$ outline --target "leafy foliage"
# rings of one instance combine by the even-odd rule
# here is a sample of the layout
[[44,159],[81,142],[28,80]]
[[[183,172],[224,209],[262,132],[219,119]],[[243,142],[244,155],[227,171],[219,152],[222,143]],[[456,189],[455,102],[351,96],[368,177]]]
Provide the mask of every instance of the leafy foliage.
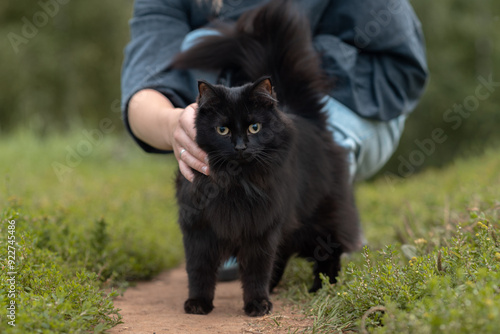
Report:
[[[19,132],[2,140],[0,147],[2,162],[0,166],[0,205],[3,211],[0,215],[0,260],[3,266],[1,275],[2,283],[7,279],[7,219],[16,219],[17,265],[16,287],[17,293],[16,327],[8,326],[5,311],[1,313],[0,332],[5,333],[102,333],[120,321],[118,310],[114,309],[112,299],[117,293],[107,293],[112,288],[124,289],[130,280],[147,279],[167,268],[177,265],[182,259],[182,244],[177,224],[173,185],[174,163],[163,156],[147,156],[125,139],[117,136],[103,138],[102,143],[92,146],[92,151],[60,179],[52,167],[53,162],[66,163],[67,146],[78,150],[78,145],[87,137],[77,133],[70,136],[60,137],[53,135],[40,141],[33,133]],[[4,308],[9,301],[3,284],[0,293],[0,307]]]
[[0,47],[3,51],[0,55],[0,77],[7,79],[0,82],[0,131],[7,132],[21,125],[40,135],[45,135],[48,131],[57,129],[61,131],[97,123],[104,117],[119,119],[120,113],[119,101],[120,97],[120,70],[123,57],[123,49],[129,38],[128,21],[132,12],[132,0],[103,2],[97,1],[69,1],[44,0],[31,2],[31,5],[15,1],[0,3],[0,18],[2,22]]
[[[481,159],[458,162],[456,166],[445,170],[428,172],[396,186],[381,182],[360,186],[358,193],[368,244],[360,254],[353,254],[345,258],[342,272],[336,285],[330,285],[325,278],[325,287],[314,295],[308,294],[306,288],[310,283],[310,269],[303,261],[295,261],[286,274],[282,295],[295,301],[311,316],[315,318],[314,333],[329,333],[344,330],[361,331],[365,328],[375,333],[496,333],[499,325],[500,299],[500,228],[499,193],[500,176],[498,166],[499,162],[492,151]],[[409,220],[407,208],[400,208],[402,199],[409,201],[411,216]],[[395,217],[401,217],[401,221],[387,220],[386,212]],[[381,206],[383,212],[366,209]]]
[[[408,260],[396,246],[390,245],[378,251],[372,251],[369,247],[364,247],[362,261],[349,262],[337,285],[330,285],[327,278],[324,279],[325,287],[314,296],[310,296],[305,293],[295,295],[296,300],[307,301],[309,314],[316,317],[316,331],[328,333],[335,330],[360,328],[362,318],[375,333],[496,333],[500,322],[498,316],[500,312],[500,237],[498,230],[499,222],[484,224],[485,220],[471,219],[464,227],[460,226],[447,247],[437,247],[428,253],[424,239],[416,239],[417,255]],[[378,306],[381,312],[370,312],[371,309]]]
[[[0,307],[4,310],[14,305],[14,312],[4,311],[0,317],[0,332],[5,333],[81,333],[86,332],[103,333],[120,322],[121,318],[113,304],[112,298],[118,294],[114,290],[109,293],[102,291],[96,274],[80,267],[75,263],[69,262],[60,254],[45,248],[37,247],[37,233],[33,230],[33,226],[29,224],[29,217],[23,216],[14,209],[7,209],[0,214],[0,257],[3,269],[0,275],[1,282],[10,282],[0,287]],[[14,245],[15,251],[15,266],[11,270],[7,260],[7,245]],[[8,234],[9,221],[15,221],[15,233]],[[16,243],[7,243],[8,235],[14,235]],[[15,316],[8,319],[7,314]],[[15,289],[9,287],[14,285]]]

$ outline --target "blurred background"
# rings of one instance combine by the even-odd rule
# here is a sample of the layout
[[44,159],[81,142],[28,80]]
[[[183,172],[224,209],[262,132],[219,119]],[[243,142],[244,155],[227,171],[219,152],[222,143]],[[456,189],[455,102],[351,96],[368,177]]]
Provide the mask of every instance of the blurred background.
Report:
[[[129,39],[128,21],[132,14],[133,0],[96,1],[42,0],[31,1],[29,6],[25,1],[1,1],[0,6],[0,51],[0,139],[20,129],[26,129],[42,138],[54,133],[63,133],[98,127],[102,118],[110,118],[117,126],[116,135],[125,135],[120,119],[120,70],[123,57],[123,49]],[[500,1],[496,0],[419,0],[412,3],[422,23],[426,39],[431,77],[424,97],[407,122],[405,133],[397,152],[380,174],[407,177],[425,168],[445,166],[459,156],[475,156],[500,141]],[[437,128],[440,135],[437,143],[432,137]]]

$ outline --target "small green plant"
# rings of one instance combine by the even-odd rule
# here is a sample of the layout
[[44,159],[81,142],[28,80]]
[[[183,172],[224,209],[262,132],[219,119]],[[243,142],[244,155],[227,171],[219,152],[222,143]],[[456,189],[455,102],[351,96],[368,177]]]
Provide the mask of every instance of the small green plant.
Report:
[[500,246],[497,227],[483,221],[470,224],[467,232],[463,232],[464,228],[460,228],[451,243],[450,247],[445,247],[422,258],[437,262],[435,266],[430,270],[417,265],[415,269],[429,272],[429,278],[425,286],[425,294],[406,309],[400,307],[391,300],[387,304],[387,311],[382,322],[384,326],[377,329],[375,333],[496,333],[500,327]]
[[[22,217],[16,210],[6,209],[0,215],[0,259],[3,269],[0,275],[1,282],[10,282],[0,287],[0,309],[4,310],[0,316],[0,332],[5,333],[82,333],[86,332],[103,333],[120,322],[121,318],[117,310],[113,305],[112,298],[117,295],[114,291],[107,293],[102,291],[96,274],[65,260],[62,256],[47,248],[39,247],[40,242],[29,226],[24,225],[21,221],[25,221],[27,217]],[[15,257],[8,257],[8,245],[12,245],[10,249],[14,249]],[[8,227],[15,224],[15,232],[10,234]],[[11,307],[12,312],[6,313],[7,307]],[[16,237],[8,239],[8,235]]]
[[311,270],[295,259],[285,274],[282,295],[295,303],[314,319],[313,333],[367,332],[380,333],[493,333],[498,333],[500,305],[500,243],[499,231],[500,219],[500,162],[497,149],[491,149],[480,159],[458,160],[454,166],[441,170],[431,170],[396,184],[380,179],[373,182],[357,185],[357,198],[363,227],[369,246],[358,253],[350,254],[343,259],[342,271],[336,285],[330,285],[325,278],[323,288],[315,294],[308,294],[305,288],[311,284],[309,272],[296,275],[297,270]]
[[31,131],[20,131],[2,139],[0,173],[0,262],[4,266],[8,260],[6,219],[16,216],[16,241],[20,247],[16,261],[16,286],[17,290],[16,328],[7,324],[5,303],[10,302],[5,293],[6,269],[2,267],[0,305],[4,311],[0,312],[0,333],[72,333],[103,332],[117,323],[120,318],[112,303],[115,292],[109,293],[110,289],[127,287],[130,280],[146,279],[178,264],[182,259],[182,243],[178,226],[173,187],[174,158],[157,155],[146,155],[132,144],[124,145],[124,139],[116,136],[106,136],[81,163],[67,171],[62,181],[52,166],[55,161],[66,164],[67,146],[76,147],[85,138],[80,131],[63,136],[54,133],[42,139],[35,137]]
[[361,261],[350,262],[339,278],[337,285],[330,285],[324,277],[324,287],[308,301],[309,314],[316,316],[317,330],[321,332],[341,331],[346,329],[366,331],[370,327],[374,333],[495,333],[500,326],[500,242],[497,226],[488,221],[485,214],[473,215],[469,222],[458,227],[456,232],[446,247],[437,246],[429,252],[424,239],[417,239],[415,247],[416,255],[408,260],[397,245],[389,245],[378,251],[372,251],[367,246],[363,249]]

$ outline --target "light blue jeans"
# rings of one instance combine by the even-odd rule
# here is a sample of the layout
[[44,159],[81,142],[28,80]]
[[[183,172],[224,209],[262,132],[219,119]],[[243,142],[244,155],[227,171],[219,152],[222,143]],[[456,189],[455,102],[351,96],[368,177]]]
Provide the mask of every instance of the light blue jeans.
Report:
[[[389,121],[380,121],[367,119],[360,116],[330,96],[325,96],[325,110],[328,116],[328,120],[330,129],[333,133],[335,142],[343,147],[347,150],[350,172],[351,181],[358,181],[366,179],[375,174],[388,160],[394,152],[397,147],[404,128],[404,124],[406,119],[406,114]],[[202,28],[190,32],[185,38],[181,47],[181,51],[188,49],[196,43],[199,38],[212,35],[219,35],[218,31],[207,28]],[[209,72],[205,71],[193,70],[192,75],[197,79],[203,79],[215,84],[219,75],[218,71]]]

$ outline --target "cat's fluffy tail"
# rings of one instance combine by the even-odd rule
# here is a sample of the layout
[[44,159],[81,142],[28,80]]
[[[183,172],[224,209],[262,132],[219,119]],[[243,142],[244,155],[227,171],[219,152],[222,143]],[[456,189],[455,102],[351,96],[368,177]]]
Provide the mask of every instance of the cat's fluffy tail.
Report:
[[271,76],[278,99],[285,112],[296,114],[324,125],[324,119],[322,99],[328,90],[327,80],[321,68],[320,59],[312,46],[310,25],[308,19],[292,4],[286,0],[271,0],[268,4],[243,14],[235,24],[231,25],[220,23],[215,24],[216,29],[220,31],[222,35],[214,36],[208,36],[188,50],[180,54],[172,61],[171,68],[227,69],[238,69],[252,82],[265,75]]

